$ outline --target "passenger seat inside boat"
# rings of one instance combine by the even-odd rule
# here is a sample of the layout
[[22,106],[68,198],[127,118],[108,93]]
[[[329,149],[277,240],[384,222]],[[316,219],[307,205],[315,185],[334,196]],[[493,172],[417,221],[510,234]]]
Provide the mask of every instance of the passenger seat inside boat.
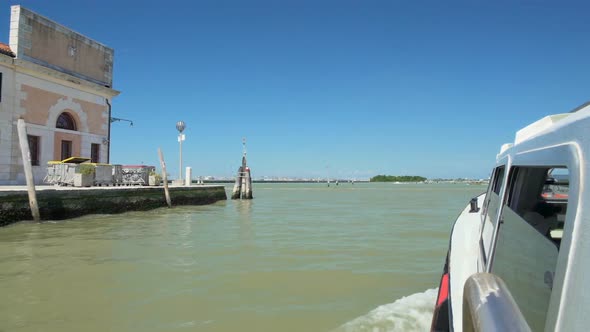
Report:
[[516,213],[527,223],[552,242],[559,248],[568,200],[569,175],[566,168],[544,168],[520,167],[515,170],[514,177],[518,183],[511,189],[510,193],[508,206]]
[[549,202],[542,200],[536,204],[532,210],[525,213],[522,219],[524,219],[542,234],[549,238],[559,247],[562,235],[567,207],[567,201],[559,201]]
[[557,228],[558,224],[557,212],[560,208],[547,203],[543,201],[539,201],[533,208],[533,209],[524,213],[523,218],[543,235],[549,235],[550,231]]
[[555,227],[550,229],[549,232],[549,236],[558,246],[558,248],[562,238],[562,237],[565,219],[567,208],[567,201],[563,202],[559,205],[560,209],[555,216],[557,220],[557,223]]

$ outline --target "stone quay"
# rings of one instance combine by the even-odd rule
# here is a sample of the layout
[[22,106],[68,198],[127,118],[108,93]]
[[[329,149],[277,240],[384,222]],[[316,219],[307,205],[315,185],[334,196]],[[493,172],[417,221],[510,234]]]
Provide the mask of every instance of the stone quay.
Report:
[[[42,220],[59,220],[77,217],[89,214],[113,214],[131,211],[143,211],[167,206],[163,186],[128,186],[106,187],[90,187],[86,188],[51,186],[36,186],[36,192],[39,209]],[[0,186],[0,226],[4,226],[15,222],[33,219],[29,205],[29,201],[26,186]],[[227,200],[225,186],[213,185],[201,185],[197,186],[169,186],[172,205],[200,205],[211,204],[221,200]]]

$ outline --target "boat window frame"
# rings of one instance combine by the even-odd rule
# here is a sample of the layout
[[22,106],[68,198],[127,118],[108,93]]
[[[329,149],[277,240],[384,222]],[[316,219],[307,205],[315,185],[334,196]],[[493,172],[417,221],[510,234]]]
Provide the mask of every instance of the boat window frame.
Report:
[[484,268],[487,264],[487,257],[483,238],[484,234],[483,233],[488,215],[487,214],[491,200],[491,193],[493,192],[494,184],[496,183],[499,172],[499,168],[505,166],[497,166],[493,168],[493,169],[491,174],[482,209],[480,216],[481,221],[480,225],[479,234],[479,256],[481,259],[480,263]]
[[[491,189],[495,180],[497,167],[493,167],[489,180],[488,186],[486,190],[486,195],[484,199],[484,201],[482,205],[482,211],[480,215],[480,217],[482,224],[482,228],[483,226],[483,222],[484,222],[487,215],[487,210],[489,206],[489,199],[491,191]],[[481,233],[481,228],[480,231]]]
[[[574,142],[568,142],[527,150],[517,151],[508,156],[509,175],[505,180],[510,180],[513,167],[552,167],[557,168],[564,167],[568,169],[569,175],[569,184],[568,211],[578,211],[579,201],[583,201],[581,186],[583,165],[580,165],[580,160],[583,160],[580,146]],[[563,235],[559,250],[547,317],[545,328],[551,330],[556,327],[557,317],[563,315],[566,309],[560,306],[560,301],[562,300],[563,286],[567,274],[576,273],[572,271],[566,271],[568,266],[574,228],[579,221],[580,213],[566,213],[563,230]],[[492,241],[492,249],[485,271],[491,274],[499,232],[502,228],[500,219],[497,227],[495,228]],[[502,203],[498,216],[499,220],[503,213],[503,209],[506,204],[506,197],[502,197]],[[504,196],[509,186],[506,182],[503,191]]]
[[[494,169],[490,182],[486,196],[485,211],[485,215],[483,215],[480,228],[479,247],[480,255],[479,253],[481,267],[483,272],[489,272],[491,268],[491,262],[493,258],[493,254],[495,249],[495,240],[497,236],[497,231],[505,199],[506,189],[510,175],[512,160],[511,155],[506,155],[506,156],[498,160]],[[487,220],[489,206],[492,192],[497,193],[499,197],[498,207],[497,213],[493,221],[490,221],[493,227],[492,233],[488,249],[486,253],[485,243],[483,239],[485,223]],[[499,174],[502,174],[501,184],[497,191],[495,190],[497,187],[497,178]],[[503,173],[499,172],[499,168],[503,168]]]
[[[525,211],[532,211],[535,204],[529,204],[533,201],[536,203],[551,169],[568,169],[562,165],[518,165],[512,164],[506,190],[506,195],[502,207],[497,239],[493,254],[493,262],[497,256],[501,256],[503,260],[491,265],[491,273],[500,277],[511,287],[511,282],[524,287],[518,287],[514,291],[513,296],[518,306],[525,306],[520,308],[530,326],[534,326],[533,330],[544,330],[549,311],[549,304],[559,252],[559,246],[549,237],[547,232],[541,231],[525,215]],[[536,283],[519,284],[518,278],[514,279],[511,273],[505,275],[501,273],[520,268],[535,271],[532,275],[543,278],[549,290],[544,287],[539,288],[539,279],[535,286],[527,287]],[[533,261],[538,262],[532,265],[523,264],[524,268],[519,265],[510,266],[508,271],[506,263],[512,260],[512,264],[519,261],[517,257],[523,257],[522,253],[515,255],[507,251],[506,246],[516,245],[522,247],[524,252],[528,252],[527,261]],[[531,249],[531,245],[523,245],[520,241],[526,239],[533,241],[535,249]],[[520,235],[527,235],[523,238],[514,238],[513,234],[520,228]],[[547,297],[538,298],[538,296],[548,291]],[[539,265],[538,261],[545,262],[545,266]],[[516,295],[525,289],[520,298]],[[545,271],[545,276],[538,271]],[[535,293],[537,297],[530,297]],[[541,313],[538,309],[545,309]],[[530,309],[532,306],[538,310]]]
[[[501,164],[495,166],[492,172],[486,193],[486,195],[482,209],[481,217],[482,221],[482,225],[486,221],[487,215],[488,210],[491,199],[490,193],[494,192],[499,195],[496,191],[497,182],[499,174],[502,174],[503,177],[505,173],[505,165]],[[500,173],[500,169],[504,170]],[[502,185],[500,183],[500,191]]]

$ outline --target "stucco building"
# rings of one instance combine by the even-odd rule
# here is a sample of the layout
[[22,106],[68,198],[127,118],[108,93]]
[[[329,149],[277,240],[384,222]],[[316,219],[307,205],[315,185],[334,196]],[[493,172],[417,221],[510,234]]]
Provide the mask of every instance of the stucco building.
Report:
[[120,93],[112,88],[113,60],[115,50],[20,6],[11,6],[9,45],[0,43],[0,184],[25,184],[16,124],[21,117],[26,122],[35,182],[42,183],[45,175],[47,161],[62,160],[71,156],[79,156],[91,158],[95,162],[109,163],[111,100]]

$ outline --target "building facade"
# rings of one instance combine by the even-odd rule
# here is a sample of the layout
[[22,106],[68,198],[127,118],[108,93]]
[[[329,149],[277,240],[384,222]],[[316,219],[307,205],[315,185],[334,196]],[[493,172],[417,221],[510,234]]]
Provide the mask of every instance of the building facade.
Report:
[[24,174],[16,124],[19,119],[25,119],[34,177],[37,184],[43,183],[48,161],[61,160],[74,156],[91,158],[93,162],[109,163],[111,100],[120,93],[112,88],[113,59],[114,51],[108,47],[20,6],[11,6],[9,45],[0,43],[0,184],[24,184]]

